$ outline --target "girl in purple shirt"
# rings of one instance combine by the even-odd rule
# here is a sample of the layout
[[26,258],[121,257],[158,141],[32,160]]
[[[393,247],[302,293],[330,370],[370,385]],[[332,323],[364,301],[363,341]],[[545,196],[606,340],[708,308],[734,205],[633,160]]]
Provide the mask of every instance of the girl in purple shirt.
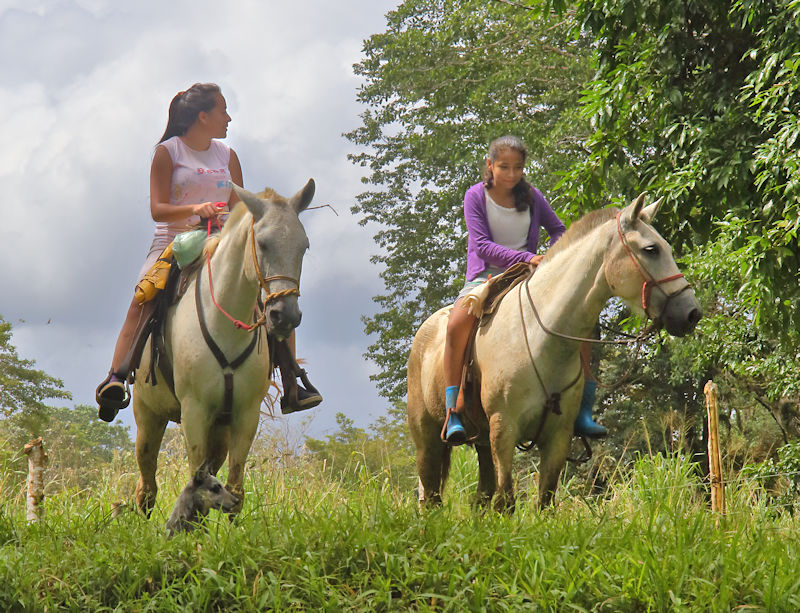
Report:
[[[477,285],[486,281],[490,275],[500,274],[516,262],[528,262],[537,266],[543,256],[537,254],[540,226],[548,232],[551,247],[565,231],[565,227],[541,193],[524,179],[524,167],[528,150],[518,137],[504,136],[493,141],[490,146],[483,181],[472,186],[465,193],[464,212],[468,235],[466,283],[456,300],[448,321],[444,358],[445,395],[448,423],[445,437],[450,444],[456,445],[465,443],[466,433],[459,414],[464,401],[457,402],[466,346],[477,321],[461,303],[461,298]],[[592,436],[603,436],[606,429],[591,420],[591,404],[584,389],[584,399],[576,424],[576,433]]]

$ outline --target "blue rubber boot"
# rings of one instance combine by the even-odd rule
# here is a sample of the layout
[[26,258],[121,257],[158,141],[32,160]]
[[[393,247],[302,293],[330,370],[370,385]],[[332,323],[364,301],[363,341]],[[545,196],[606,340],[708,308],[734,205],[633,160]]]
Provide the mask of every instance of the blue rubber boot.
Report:
[[587,380],[584,385],[583,394],[579,411],[574,424],[574,435],[582,435],[591,438],[599,438],[607,435],[607,429],[603,426],[592,420],[592,409],[594,404],[597,385],[596,381]]
[[447,443],[454,446],[466,443],[466,432],[459,415],[451,410],[455,408],[459,390],[459,386],[448,386],[446,389],[446,409],[449,414],[449,418],[445,435]]

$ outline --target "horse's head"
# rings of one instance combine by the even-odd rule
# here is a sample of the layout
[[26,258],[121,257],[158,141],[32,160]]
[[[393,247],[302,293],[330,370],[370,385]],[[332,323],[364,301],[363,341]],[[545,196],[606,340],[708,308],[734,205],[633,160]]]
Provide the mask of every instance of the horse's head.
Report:
[[280,338],[286,338],[300,323],[302,315],[298,305],[299,285],[303,257],[310,244],[298,215],[310,204],[316,187],[312,178],[307,183],[297,194],[287,199],[268,189],[259,197],[244,189],[234,186],[236,193],[253,215],[253,226],[252,247],[255,252],[255,258],[249,258],[245,261],[254,261],[255,265],[245,266],[245,273],[259,282],[266,293],[265,300],[266,325],[268,332]]
[[607,254],[604,268],[606,279],[613,293],[625,301],[631,309],[639,313],[644,312],[657,323],[663,324],[667,331],[674,336],[683,336],[691,332],[702,317],[702,311],[693,291],[680,272],[672,254],[672,248],[650,224],[660,205],[662,199],[644,208],[645,195],[641,194],[637,199],[619,213],[616,219],[616,239]]

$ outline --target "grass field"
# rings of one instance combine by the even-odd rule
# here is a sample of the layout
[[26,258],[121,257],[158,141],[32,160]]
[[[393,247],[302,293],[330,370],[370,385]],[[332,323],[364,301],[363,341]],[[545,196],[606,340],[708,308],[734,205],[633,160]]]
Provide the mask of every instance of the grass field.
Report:
[[480,610],[501,611],[800,611],[800,562],[796,555],[800,522],[783,508],[770,505],[755,483],[744,480],[727,485],[729,515],[721,519],[708,510],[705,489],[688,462],[660,457],[643,459],[602,497],[584,498],[577,483],[565,483],[552,510],[535,509],[535,492],[521,492],[515,516],[474,512],[469,503],[476,479],[476,463],[470,450],[458,449],[443,507],[419,515],[410,478],[398,479],[389,466],[381,474],[368,474],[355,459],[340,473],[303,460],[281,468],[259,460],[249,469],[244,511],[233,523],[213,511],[204,529],[167,540],[163,526],[178,493],[189,477],[184,468],[161,469],[159,503],[149,521],[132,509],[112,518],[111,502],[132,491],[136,473],[125,463],[98,476],[96,487],[80,491],[63,491],[47,498],[42,522],[26,525],[21,484],[6,474],[0,499],[0,610],[5,611],[216,611],[386,611],[399,610],[444,611]]

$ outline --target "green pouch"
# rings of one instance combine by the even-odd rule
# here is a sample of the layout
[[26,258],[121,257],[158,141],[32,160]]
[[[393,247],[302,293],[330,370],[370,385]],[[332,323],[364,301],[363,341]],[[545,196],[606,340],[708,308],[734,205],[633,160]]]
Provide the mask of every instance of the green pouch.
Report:
[[198,229],[184,232],[175,237],[173,243],[173,254],[180,269],[184,268],[195,260],[201,255],[207,234],[205,230]]

